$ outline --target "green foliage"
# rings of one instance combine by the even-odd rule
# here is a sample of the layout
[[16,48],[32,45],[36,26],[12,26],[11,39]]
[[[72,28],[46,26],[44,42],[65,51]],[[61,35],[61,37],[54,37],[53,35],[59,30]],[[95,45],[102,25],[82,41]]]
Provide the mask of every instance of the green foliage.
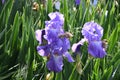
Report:
[[[120,37],[120,4],[116,5],[115,1],[111,0],[107,0],[103,2],[100,0],[96,6],[96,7],[90,4],[88,0],[81,0],[81,4],[79,5],[75,5],[74,0],[60,0],[61,4],[60,9],[59,11],[63,14],[64,14],[65,19],[64,26],[65,31],[67,31],[73,34],[74,36],[70,39],[71,43],[71,47],[73,45],[72,44],[77,42],[83,37],[81,34],[81,30],[85,22],[92,21],[94,21],[93,20],[99,24],[104,28],[104,32],[103,39],[107,39],[108,41],[107,56],[106,54],[105,58],[99,59],[94,58],[89,55],[87,51],[87,47],[86,45],[82,47],[81,48],[81,53],[75,57],[73,52],[69,51],[73,56],[75,61],[74,63],[70,63],[65,60],[64,61],[64,66],[63,70],[59,73],[51,72],[47,70],[46,65],[46,58],[41,57],[37,52],[36,49],[38,43],[35,38],[35,30],[39,29],[43,29],[45,26],[45,20],[49,20],[48,15],[51,12],[56,11],[55,7],[54,6],[54,0],[47,0],[46,2],[42,2],[45,0],[5,0],[5,4],[0,4],[0,58],[0,80],[119,80],[120,78],[120,40],[119,35]],[[36,11],[32,9],[34,1],[38,1],[39,7]],[[120,3],[120,0],[115,0],[119,3]],[[108,11],[108,14],[106,14],[106,11]]]

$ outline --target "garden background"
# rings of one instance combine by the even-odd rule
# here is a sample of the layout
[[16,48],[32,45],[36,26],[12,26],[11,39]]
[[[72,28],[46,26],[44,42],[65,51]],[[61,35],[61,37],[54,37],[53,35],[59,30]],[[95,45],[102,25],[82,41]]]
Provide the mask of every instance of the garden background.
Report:
[[[120,0],[98,0],[97,4],[93,4],[94,0],[81,0],[80,4],[76,6],[75,0],[59,0],[60,2],[60,9],[56,8],[56,0],[4,0],[0,0],[0,80],[120,80],[120,26]],[[71,46],[82,38],[81,31],[84,24],[89,21],[94,21],[103,27],[104,31],[103,39],[105,39],[108,41],[107,50],[106,48],[107,55],[103,58],[96,58],[89,56],[88,52],[87,51],[87,46],[85,45],[82,47],[81,52],[83,54],[75,56],[71,49],[69,51],[75,61],[76,62],[70,63],[65,59],[64,60],[64,64],[63,69],[62,71],[58,73],[50,71],[46,68],[46,64],[47,60],[45,57],[40,56],[37,52],[36,48],[38,44],[38,43],[35,37],[35,32],[37,29],[41,29],[45,28],[45,21],[49,20],[48,14],[51,12],[55,12],[57,11],[63,14],[65,19],[64,24],[64,30],[70,32],[73,36],[74,37],[70,38]],[[34,2],[38,2],[35,5]]]

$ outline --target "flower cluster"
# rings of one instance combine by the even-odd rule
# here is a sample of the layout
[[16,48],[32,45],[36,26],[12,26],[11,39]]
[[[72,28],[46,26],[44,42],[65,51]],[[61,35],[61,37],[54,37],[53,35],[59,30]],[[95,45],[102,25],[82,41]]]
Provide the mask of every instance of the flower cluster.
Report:
[[36,30],[36,39],[38,40],[39,44],[39,46],[37,46],[37,50],[39,54],[39,55],[44,56],[46,56],[48,59],[47,64],[47,68],[51,71],[60,72],[62,70],[63,64],[63,57],[66,57],[69,62],[74,62],[73,58],[71,56],[68,51],[69,48],[70,50],[70,44],[69,39],[65,36],[66,32],[65,33],[63,29],[64,21],[64,16],[58,12],[53,12],[49,14],[50,19],[49,21],[45,21],[45,29],[41,30]]
[[73,52],[78,53],[76,52],[80,51],[80,47],[85,43],[83,42],[88,42],[88,52],[94,57],[98,58],[102,58],[106,55],[105,48],[103,45],[104,45],[103,41],[101,41],[101,39],[103,35],[103,28],[99,25],[96,23],[92,21],[93,22],[89,22],[85,23],[82,29],[82,35],[85,37],[77,43],[73,44],[72,48]]

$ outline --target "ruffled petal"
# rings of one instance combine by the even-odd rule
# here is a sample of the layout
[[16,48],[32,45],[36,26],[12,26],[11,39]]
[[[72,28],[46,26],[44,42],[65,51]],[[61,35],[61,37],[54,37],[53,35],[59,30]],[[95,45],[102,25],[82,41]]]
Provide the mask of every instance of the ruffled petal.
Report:
[[106,53],[103,47],[102,46],[102,42],[100,41],[91,41],[93,42],[89,42],[88,48],[88,52],[94,57],[99,58],[103,58],[106,54]]
[[61,25],[64,24],[64,18],[63,14],[62,14],[58,12],[52,12],[54,13],[49,13],[49,16],[52,21],[59,21],[59,22]]
[[58,72],[62,71],[63,64],[63,60],[62,56],[55,55],[51,55],[51,56],[48,62],[47,63],[47,68],[51,71]]
[[56,29],[49,29],[47,30],[46,31],[46,35],[44,35],[44,37],[48,42],[49,45],[50,43],[55,41],[58,37],[58,30]]
[[81,31],[83,36],[90,41],[96,41],[97,40],[98,41],[99,39],[100,41],[103,35],[103,28],[98,24],[92,21],[90,22],[85,23],[82,29],[82,31]]

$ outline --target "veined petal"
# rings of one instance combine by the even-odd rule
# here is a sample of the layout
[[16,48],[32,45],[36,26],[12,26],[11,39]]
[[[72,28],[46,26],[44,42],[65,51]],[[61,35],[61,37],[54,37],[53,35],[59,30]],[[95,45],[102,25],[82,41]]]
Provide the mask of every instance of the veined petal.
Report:
[[55,55],[51,55],[50,58],[50,59],[47,63],[47,68],[51,71],[59,72],[62,71],[63,64],[63,60],[62,56]]
[[66,52],[62,55],[67,58],[68,62],[74,62],[74,61],[71,55],[67,52]]
[[92,41],[90,42],[89,43],[88,48],[88,52],[94,57],[99,58],[103,58],[106,54],[106,53],[103,47],[102,46],[102,42],[100,41]]

